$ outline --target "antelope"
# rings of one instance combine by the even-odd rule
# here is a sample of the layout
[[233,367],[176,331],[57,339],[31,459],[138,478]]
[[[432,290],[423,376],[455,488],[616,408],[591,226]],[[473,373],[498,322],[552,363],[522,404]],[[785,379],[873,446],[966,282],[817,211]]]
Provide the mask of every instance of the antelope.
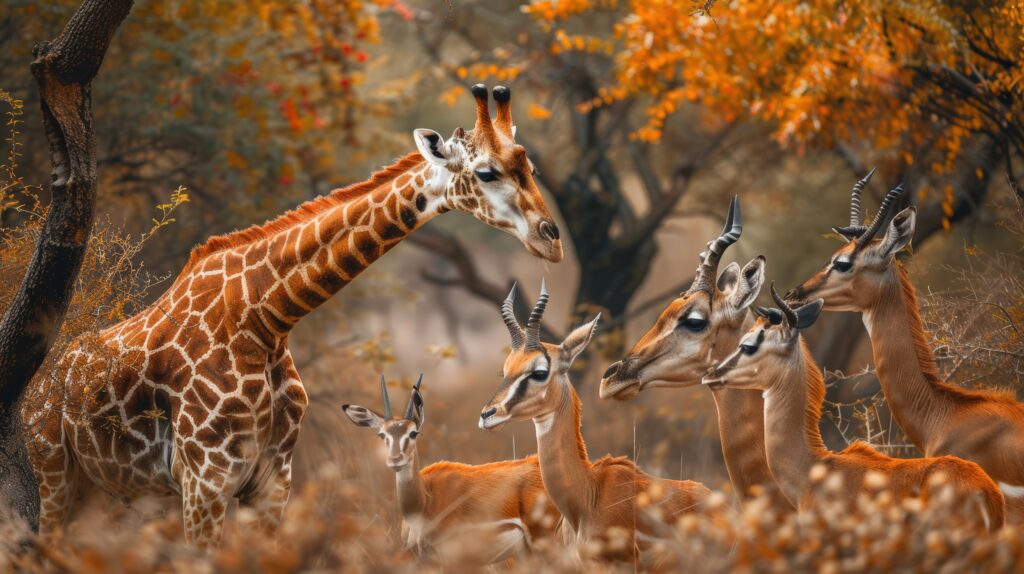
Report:
[[812,325],[820,314],[824,302],[819,299],[792,309],[776,291],[773,284],[769,289],[778,308],[753,307],[759,317],[732,353],[709,369],[701,383],[713,387],[757,390],[763,393],[767,462],[783,493],[799,510],[806,510],[816,502],[811,469],[819,466],[842,477],[848,501],[853,502],[861,492],[870,492],[878,481],[864,480],[872,473],[880,476],[895,500],[918,496],[927,497],[930,488],[938,479],[947,480],[957,493],[973,502],[980,501],[981,520],[991,530],[1000,529],[1004,519],[1004,498],[997,485],[976,463],[951,456],[905,459],[890,458],[861,442],[855,442],[837,454],[826,449],[818,427],[824,396],[823,377],[801,336],[801,331]]
[[913,239],[917,211],[913,206],[896,213],[883,235],[879,235],[888,213],[903,191],[900,185],[885,196],[879,212],[870,226],[863,225],[860,207],[862,190],[871,177],[870,173],[854,186],[851,199],[850,226],[833,229],[847,240],[822,269],[790,292],[786,297],[798,301],[822,298],[825,310],[859,312],[869,333],[875,366],[884,396],[895,419],[911,441],[927,456],[946,454],[977,462],[998,484],[1006,497],[1009,519],[1016,523],[1024,522],[1024,406],[1009,393],[969,390],[945,382],[940,377],[919,310],[917,295],[906,269],[896,257]]
[[568,377],[571,364],[591,340],[600,316],[574,330],[558,345],[540,341],[540,323],[549,298],[543,282],[541,292],[524,330],[514,313],[515,285],[500,308],[511,337],[512,348],[504,363],[502,384],[481,412],[479,426],[486,430],[495,430],[512,421],[533,420],[536,435],[541,475],[544,485],[563,518],[563,536],[570,542],[598,544],[604,558],[649,563],[657,558],[656,538],[665,538],[663,520],[672,521],[684,513],[696,509],[711,492],[699,482],[658,479],[646,474],[625,457],[606,457],[591,462],[581,430],[581,402]]
[[383,414],[359,405],[344,404],[342,410],[354,424],[376,430],[386,447],[386,464],[396,475],[396,487],[399,510],[403,520],[406,548],[419,555],[431,551],[439,555],[443,562],[485,564],[500,562],[530,551],[534,540],[552,535],[559,519],[557,511],[546,496],[536,455],[517,460],[497,462],[475,466],[445,461],[432,464],[420,470],[417,442],[424,424],[424,403],[420,389],[422,375],[413,387],[404,417],[393,418],[386,382],[382,375],[380,383],[384,407]]
[[[700,256],[700,265],[689,289],[671,302],[654,324],[636,343],[624,359],[611,365],[604,374],[600,387],[600,398],[631,399],[647,388],[685,388],[698,386],[708,367],[734,349],[740,337],[753,324],[754,316],[748,309],[760,292],[765,279],[765,259],[760,255],[741,268],[734,262],[728,265],[715,282],[720,259],[727,248],[740,238],[742,231],[742,219],[738,198],[733,198],[723,230]],[[760,393],[751,390],[718,389],[711,391],[716,404],[722,450],[730,480],[740,498],[748,498],[765,489],[771,492],[781,507],[789,507],[788,500],[778,495],[775,483],[767,464],[764,446],[763,403]]]

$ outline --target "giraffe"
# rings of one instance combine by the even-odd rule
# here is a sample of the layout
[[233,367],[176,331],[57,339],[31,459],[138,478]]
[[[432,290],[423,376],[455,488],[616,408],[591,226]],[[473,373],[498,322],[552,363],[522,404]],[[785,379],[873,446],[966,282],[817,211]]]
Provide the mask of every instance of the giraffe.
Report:
[[515,144],[509,90],[501,85],[493,89],[497,115],[491,120],[487,87],[475,85],[476,125],[469,133],[459,127],[448,141],[432,130],[416,129],[413,134],[417,150],[364,181],[308,202],[268,223],[211,239],[194,249],[187,264],[167,291],[143,311],[100,332],[77,338],[21,410],[41,501],[40,530],[49,533],[65,524],[77,484],[87,482],[126,502],[142,496],[180,495],[186,540],[203,547],[219,544],[226,509],[232,496],[255,511],[259,528],[275,531],[290,493],[292,454],[308,400],[288,347],[288,332],[305,316],[357,277],[366,268],[406,236],[438,215],[457,208],[520,239],[530,253],[556,263],[563,257],[559,234],[533,179],[533,168],[522,146]]

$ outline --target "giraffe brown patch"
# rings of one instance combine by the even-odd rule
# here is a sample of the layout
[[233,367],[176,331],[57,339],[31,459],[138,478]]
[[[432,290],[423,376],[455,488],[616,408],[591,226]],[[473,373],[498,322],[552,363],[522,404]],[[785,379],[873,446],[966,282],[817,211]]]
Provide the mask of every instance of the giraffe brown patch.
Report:
[[177,420],[176,429],[178,434],[183,435],[190,435],[194,432],[194,427],[191,421],[188,417],[179,417]]
[[416,206],[418,211],[422,212],[426,209],[427,203],[427,198],[422,193],[417,195],[415,201]]
[[264,383],[261,381],[253,379],[249,379],[244,382],[241,390],[243,395],[248,399],[250,403],[254,403],[258,398],[260,394],[265,388]]
[[399,188],[403,188],[407,186],[412,179],[412,177],[408,174],[404,174],[398,178],[395,182],[394,187]]
[[184,445],[184,449],[186,461],[190,467],[195,472],[199,472],[200,468],[205,462],[205,452],[197,443],[192,440],[187,440]]
[[401,207],[401,218],[406,228],[410,230],[414,229],[418,219],[416,214],[413,210],[406,207]]
[[239,398],[237,397],[230,397],[224,401],[220,412],[225,415],[232,415],[248,414],[252,412],[252,408]]
[[399,239],[405,236],[407,234],[400,227],[391,221],[387,221],[384,225],[378,232],[378,233],[383,241],[387,242]]
[[231,466],[228,458],[221,453],[216,451],[212,451],[208,456],[210,463],[215,466],[221,469],[227,470]]
[[338,261],[339,266],[343,272],[347,275],[349,279],[353,278],[359,274],[363,268],[363,266],[353,255],[347,254],[342,255]]
[[357,250],[367,263],[371,263],[377,259],[379,255],[379,245],[368,232],[362,231],[356,231],[353,235],[353,241]]

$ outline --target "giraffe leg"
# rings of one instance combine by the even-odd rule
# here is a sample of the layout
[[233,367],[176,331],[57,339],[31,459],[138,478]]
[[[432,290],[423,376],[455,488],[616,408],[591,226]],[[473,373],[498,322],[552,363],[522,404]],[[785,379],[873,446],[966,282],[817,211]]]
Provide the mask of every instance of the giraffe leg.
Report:
[[215,479],[211,481],[210,477],[198,478],[191,472],[186,472],[181,481],[182,490],[183,520],[186,540],[200,548],[209,548],[218,546],[222,536],[226,511],[231,496],[225,493],[222,482]]
[[241,502],[250,506],[257,513],[257,526],[265,532],[273,533],[279,525],[290,494],[293,450],[297,441],[299,428],[309,401],[285,341],[279,350],[276,361],[272,362],[269,374],[274,406],[273,422],[274,426],[273,441],[277,453],[271,459],[268,479]]
[[24,413],[24,433],[27,443],[27,451],[37,483],[40,502],[39,529],[41,534],[46,535],[52,534],[64,527],[68,516],[77,478],[76,466],[65,436],[62,413],[59,409],[49,409],[43,413]]

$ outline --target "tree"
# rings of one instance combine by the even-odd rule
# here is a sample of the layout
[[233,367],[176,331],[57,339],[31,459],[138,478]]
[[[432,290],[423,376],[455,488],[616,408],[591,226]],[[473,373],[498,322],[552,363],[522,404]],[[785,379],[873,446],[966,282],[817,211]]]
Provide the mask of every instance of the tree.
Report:
[[94,216],[97,185],[96,160],[91,99],[91,82],[99,70],[112,37],[132,7],[132,0],[84,0],[57,39],[36,45],[31,69],[39,88],[43,122],[49,144],[52,167],[51,202],[42,233],[19,290],[0,322],[0,490],[18,513],[34,526],[38,521],[38,491],[20,432],[19,401],[26,387],[45,357],[63,319],[72,295],[72,289],[87,248]]
[[[510,83],[530,96],[522,110],[531,119],[532,129],[521,129],[517,138],[527,149],[537,169],[536,178],[553,200],[564,222],[580,267],[571,321],[577,323],[601,310],[604,314],[601,343],[608,357],[619,354],[625,343],[623,326],[630,314],[657,305],[689,285],[690,270],[696,268],[696,254],[679,262],[686,270],[678,283],[650,302],[632,301],[649,274],[659,250],[657,232],[679,218],[710,216],[717,221],[723,218],[727,199],[698,210],[684,211],[679,208],[685,197],[725,196],[733,180],[719,180],[697,193],[699,179],[723,163],[747,160],[752,167],[770,159],[777,148],[753,150],[744,145],[761,128],[709,117],[692,105],[687,112],[687,126],[671,133],[671,148],[630,137],[639,127],[641,98],[624,98],[605,106],[582,107],[599,95],[602,85],[614,80],[614,61],[604,40],[578,44],[555,31],[532,25],[516,3],[460,3],[449,15],[427,8],[416,12],[412,23],[427,59],[450,88],[441,97],[454,103],[468,82]],[[450,261],[454,276],[425,271],[425,278],[442,286],[462,286],[475,295],[496,304],[504,298],[513,279],[492,282],[476,269],[469,251],[456,238],[436,229],[411,239]],[[501,28],[516,31],[510,38],[496,36]],[[510,26],[509,19],[522,21]]]

